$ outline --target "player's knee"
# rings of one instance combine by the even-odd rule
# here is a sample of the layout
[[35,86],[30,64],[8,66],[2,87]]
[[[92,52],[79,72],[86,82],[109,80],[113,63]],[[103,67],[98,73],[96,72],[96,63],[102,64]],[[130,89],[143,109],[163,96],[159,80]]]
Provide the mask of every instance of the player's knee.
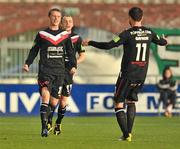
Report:
[[60,100],[59,98],[59,104],[63,106],[62,107],[68,106],[67,105],[67,103],[68,97],[64,96],[61,96]]
[[50,104],[52,107],[56,107],[56,106],[58,103],[58,99],[56,98],[51,96],[50,100]]
[[124,103],[122,102],[118,103],[115,103],[115,108],[124,108]]

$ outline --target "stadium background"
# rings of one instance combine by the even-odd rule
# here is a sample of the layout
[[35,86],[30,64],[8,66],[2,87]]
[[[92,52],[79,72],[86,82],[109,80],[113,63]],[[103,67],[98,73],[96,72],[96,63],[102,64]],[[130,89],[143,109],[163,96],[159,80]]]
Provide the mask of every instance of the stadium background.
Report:
[[[139,149],[180,149],[180,126],[179,128],[180,121],[179,117],[180,111],[180,87],[179,85],[176,109],[174,111],[175,116],[168,118],[161,116],[162,108],[158,109],[157,104],[159,94],[155,85],[161,77],[162,70],[165,65],[171,65],[176,78],[180,80],[180,8],[180,0],[0,0],[0,149],[34,149],[39,148],[48,149],[52,148],[73,149],[116,149],[114,148]],[[38,30],[45,28],[48,23],[47,12],[51,7],[59,7],[68,13],[73,15],[77,32],[84,38],[88,38],[101,41],[108,41],[117,33],[128,27],[127,16],[128,9],[133,6],[139,6],[143,8],[145,13],[144,24],[151,27],[160,34],[164,33],[168,36],[169,46],[165,48],[161,48],[151,45],[150,65],[145,86],[139,96],[140,99],[137,106],[138,115],[135,120],[132,142],[120,142],[116,140],[121,134],[114,115],[112,99],[115,83],[119,70],[122,53],[122,47],[105,52],[89,47],[86,48],[86,61],[79,66],[78,73],[75,78],[75,83],[69,103],[67,115],[63,120],[63,132],[59,137],[51,134],[46,138],[40,138],[40,124],[39,111],[40,99],[36,82],[37,70],[37,58],[31,68],[30,73],[22,73],[22,66],[30,48],[31,48],[34,37]]]
[[[110,40],[119,32],[128,27],[127,14],[129,8],[135,5],[142,7],[144,10],[144,24],[153,28],[161,36],[163,32],[168,37],[169,44],[166,48],[152,45],[151,49],[150,62],[146,84],[140,96],[140,101],[137,106],[137,112],[140,114],[152,115],[164,111],[157,108],[157,103],[159,95],[156,88],[156,84],[161,77],[162,70],[166,65],[170,65],[174,73],[176,79],[180,80],[180,15],[180,0],[98,0],[0,0],[0,98],[1,102],[0,107],[0,115],[39,115],[39,96],[36,82],[37,74],[37,65],[38,57],[34,62],[29,73],[22,73],[22,66],[32,45],[33,40],[38,30],[45,28],[48,24],[48,20],[47,13],[50,8],[57,7],[61,9],[65,12],[73,16],[75,25],[75,31],[81,35],[85,39],[87,38],[100,41],[106,41]],[[122,53],[122,46],[121,46],[110,51],[106,52],[90,47],[85,47],[86,51],[86,61],[78,66],[78,72],[74,79],[75,84],[72,93],[69,104],[69,115],[113,114],[113,106],[112,97],[114,89],[114,84],[118,75]],[[180,96],[180,87],[178,90],[177,105],[174,112],[179,114],[179,108]]]

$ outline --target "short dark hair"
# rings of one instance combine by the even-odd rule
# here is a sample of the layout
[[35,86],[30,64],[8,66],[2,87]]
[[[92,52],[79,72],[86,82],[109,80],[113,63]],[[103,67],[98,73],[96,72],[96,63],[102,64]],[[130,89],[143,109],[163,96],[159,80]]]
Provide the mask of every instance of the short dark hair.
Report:
[[57,8],[53,8],[49,10],[48,14],[49,18],[51,14],[53,11],[56,11],[62,14],[61,10]]
[[129,11],[129,16],[135,21],[140,21],[142,19],[143,15],[143,10],[141,8],[137,7],[132,7]]

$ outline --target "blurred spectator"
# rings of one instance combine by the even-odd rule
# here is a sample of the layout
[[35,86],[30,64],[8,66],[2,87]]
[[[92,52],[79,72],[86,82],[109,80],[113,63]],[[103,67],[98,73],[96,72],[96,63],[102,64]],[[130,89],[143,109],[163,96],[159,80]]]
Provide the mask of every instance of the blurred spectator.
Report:
[[167,117],[172,117],[172,110],[175,106],[176,100],[177,81],[176,80],[175,81],[173,77],[172,70],[169,68],[171,67],[165,67],[163,71],[163,76],[162,80],[160,80],[158,84],[158,88],[160,93],[159,104],[159,106],[161,102],[163,103],[163,107],[165,110],[164,115]]

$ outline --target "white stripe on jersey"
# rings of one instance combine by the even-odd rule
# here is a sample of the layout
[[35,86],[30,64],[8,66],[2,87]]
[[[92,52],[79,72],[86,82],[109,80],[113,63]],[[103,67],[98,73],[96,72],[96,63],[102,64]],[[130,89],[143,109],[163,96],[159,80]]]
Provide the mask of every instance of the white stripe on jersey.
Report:
[[72,36],[71,39],[74,39],[79,38],[79,35],[74,35],[76,36]]
[[70,34],[66,31],[64,31],[60,33],[55,36],[45,31],[40,31],[39,34],[51,39],[52,40],[56,42],[57,41],[65,35]]

